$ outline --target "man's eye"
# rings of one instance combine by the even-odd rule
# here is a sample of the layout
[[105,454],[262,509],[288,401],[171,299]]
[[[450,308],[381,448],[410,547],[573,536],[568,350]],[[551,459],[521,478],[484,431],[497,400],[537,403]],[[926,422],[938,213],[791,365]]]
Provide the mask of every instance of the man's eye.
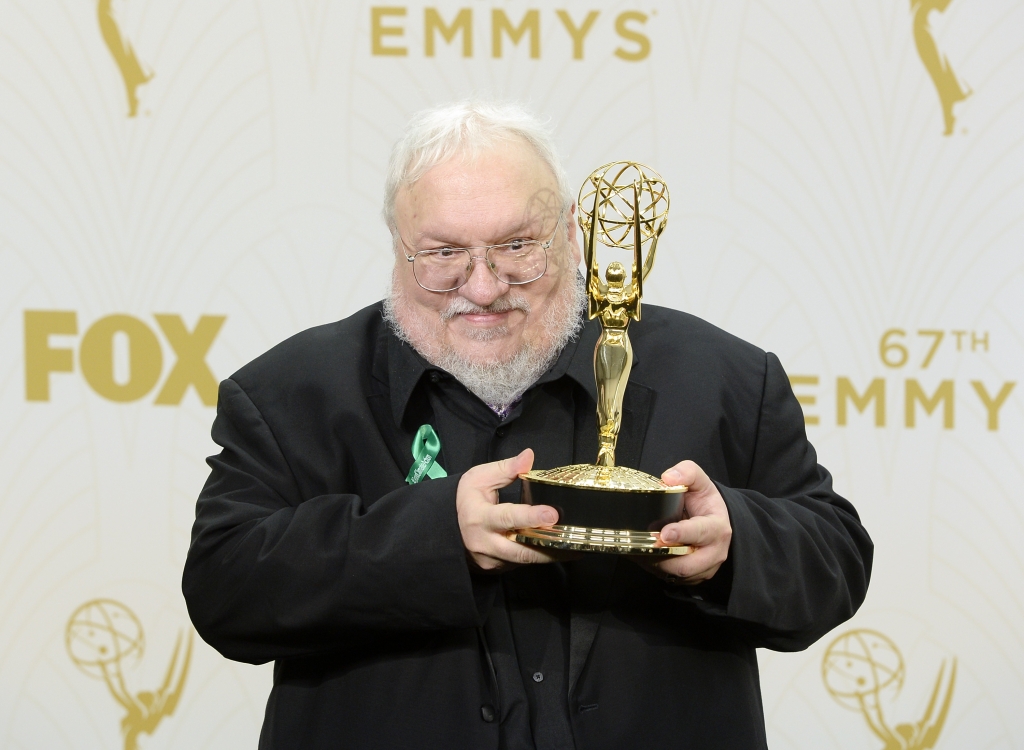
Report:
[[434,255],[438,258],[443,259],[449,259],[453,257],[457,254],[456,250],[452,248],[442,248],[434,251]]
[[513,252],[518,252],[522,250],[528,241],[524,239],[517,239],[507,243],[507,245],[509,250]]

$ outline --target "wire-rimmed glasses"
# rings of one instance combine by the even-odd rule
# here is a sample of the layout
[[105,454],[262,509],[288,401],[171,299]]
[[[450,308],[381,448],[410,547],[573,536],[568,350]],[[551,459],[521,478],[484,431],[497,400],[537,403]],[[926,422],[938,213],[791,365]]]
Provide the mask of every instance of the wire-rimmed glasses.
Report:
[[[542,277],[547,269],[547,251],[553,243],[564,215],[564,209],[559,215],[554,231],[547,241],[532,239],[516,239],[506,243],[475,247],[444,247],[419,251],[410,255],[408,245],[399,237],[406,250],[405,257],[413,266],[414,278],[423,289],[433,292],[450,292],[458,289],[467,283],[472,273],[474,260],[484,260],[488,268],[500,282],[511,285],[520,285],[532,282]],[[474,251],[483,251],[482,255],[473,255]]]

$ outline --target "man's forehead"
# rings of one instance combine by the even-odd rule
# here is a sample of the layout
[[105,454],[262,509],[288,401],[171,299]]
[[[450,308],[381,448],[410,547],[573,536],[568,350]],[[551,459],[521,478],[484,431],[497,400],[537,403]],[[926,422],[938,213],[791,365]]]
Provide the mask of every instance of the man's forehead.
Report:
[[427,171],[415,184],[401,187],[396,197],[396,218],[400,224],[414,224],[418,235],[427,236],[453,231],[466,224],[483,229],[483,224],[497,231],[513,231],[543,227],[560,208],[557,183],[547,163],[526,143],[511,142],[502,147],[470,156],[457,156]]
[[507,240],[514,235],[538,234],[545,229],[545,217],[537,212],[530,212],[526,203],[506,204],[502,210],[496,205],[488,205],[486,212],[423,211],[414,218],[412,241],[423,239],[462,245],[472,245],[479,242],[485,244]]
[[474,152],[456,154],[428,170],[414,183],[400,187],[396,197],[398,204],[418,203],[440,200],[483,200],[523,196],[526,200],[534,192],[545,189],[554,190],[558,185],[549,166],[529,144],[517,139],[500,142],[491,147]]

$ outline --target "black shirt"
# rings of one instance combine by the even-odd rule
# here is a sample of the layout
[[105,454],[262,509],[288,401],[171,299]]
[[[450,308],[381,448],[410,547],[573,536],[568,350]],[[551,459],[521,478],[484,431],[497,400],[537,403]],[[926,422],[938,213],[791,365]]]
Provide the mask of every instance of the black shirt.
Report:
[[[502,418],[449,374],[429,364],[409,346],[393,346],[389,366],[393,378],[412,385],[404,412],[431,416],[431,425],[442,440],[438,461],[448,473],[461,473],[474,466],[514,456],[526,448],[534,449],[536,469],[594,460],[594,456],[575,455],[574,446],[561,437],[576,432],[576,421],[596,423],[595,404],[585,385],[594,386],[593,373],[577,373],[570,368],[576,343],[565,348],[556,362]],[[494,667],[502,747],[512,749],[565,750],[574,748],[570,723],[567,679],[570,630],[569,570],[574,563],[555,563],[547,565],[523,567],[498,576],[500,591],[481,632]],[[520,481],[499,491],[500,502],[519,502]],[[493,576],[477,574],[477,586],[487,586]]]

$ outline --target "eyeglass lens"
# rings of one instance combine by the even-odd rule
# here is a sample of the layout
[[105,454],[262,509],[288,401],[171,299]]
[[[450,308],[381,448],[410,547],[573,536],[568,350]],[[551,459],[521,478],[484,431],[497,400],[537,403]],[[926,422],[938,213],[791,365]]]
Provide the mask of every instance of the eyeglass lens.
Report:
[[[413,268],[418,284],[431,291],[450,291],[463,286],[472,274],[474,258],[470,250],[446,248],[435,251],[418,253],[413,260]],[[546,253],[540,241],[527,241],[491,247],[487,250],[483,260],[498,279],[507,284],[524,284],[540,278],[546,270]]]

